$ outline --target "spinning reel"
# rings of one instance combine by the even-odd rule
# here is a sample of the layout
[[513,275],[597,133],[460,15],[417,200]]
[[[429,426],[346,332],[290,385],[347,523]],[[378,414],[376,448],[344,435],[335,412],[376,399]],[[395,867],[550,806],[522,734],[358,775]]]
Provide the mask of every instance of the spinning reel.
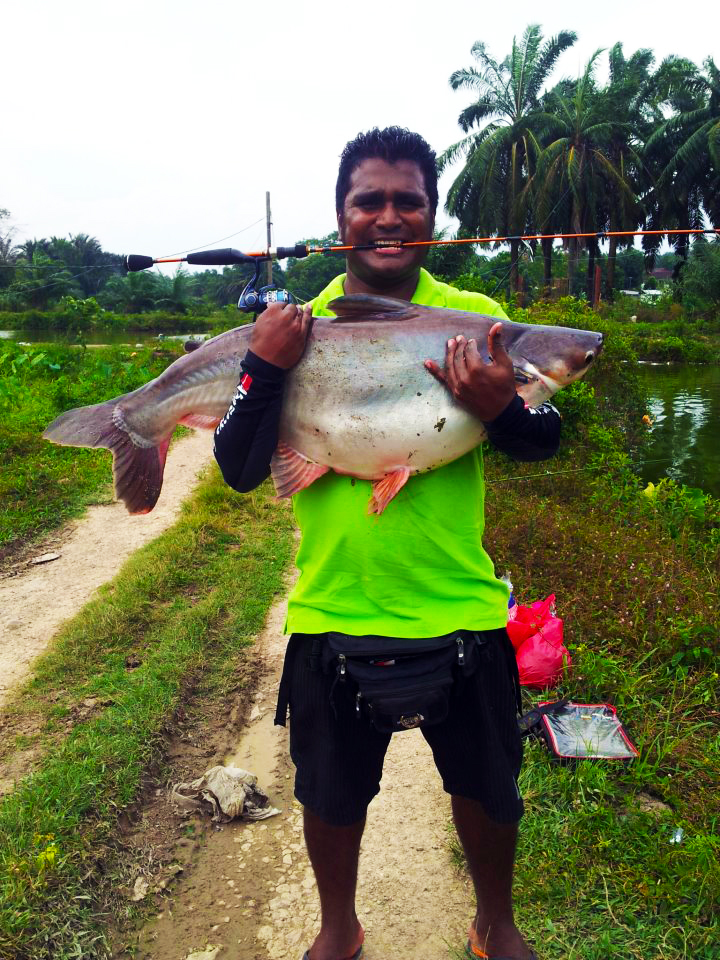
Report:
[[245,286],[240,295],[237,306],[240,311],[257,314],[261,312],[271,303],[293,304],[298,302],[295,296],[286,289],[280,288],[273,283],[258,287],[261,264],[271,259],[270,257],[256,257],[254,275]]

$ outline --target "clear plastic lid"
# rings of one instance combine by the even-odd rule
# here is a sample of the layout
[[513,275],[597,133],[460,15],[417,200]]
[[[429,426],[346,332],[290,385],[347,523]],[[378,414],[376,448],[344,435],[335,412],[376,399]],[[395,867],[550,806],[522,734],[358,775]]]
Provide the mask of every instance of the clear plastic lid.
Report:
[[567,703],[558,713],[547,714],[542,717],[542,722],[556,754],[566,758],[590,758],[629,759],[638,756],[638,751],[627,736],[618,718],[614,707],[608,704],[583,704]]

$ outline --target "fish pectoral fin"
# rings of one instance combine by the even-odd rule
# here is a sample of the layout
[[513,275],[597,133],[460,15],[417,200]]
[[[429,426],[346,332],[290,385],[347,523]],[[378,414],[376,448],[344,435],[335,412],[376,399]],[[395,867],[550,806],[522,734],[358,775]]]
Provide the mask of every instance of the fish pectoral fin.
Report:
[[329,471],[329,467],[313,462],[285,443],[279,442],[271,461],[272,477],[278,498],[289,497],[311,485],[314,481]]
[[210,415],[195,413],[189,413],[179,419],[179,423],[189,427],[205,429],[215,429],[220,422],[220,418]]
[[365,294],[354,294],[337,298],[328,303],[327,307],[335,313],[336,317],[330,321],[334,323],[357,322],[370,320],[377,321],[389,321],[404,320],[417,315],[417,306],[402,300]]
[[390,502],[406,483],[411,472],[409,467],[402,467],[386,475],[381,479],[373,483],[373,493],[368,509],[368,514],[381,514]]

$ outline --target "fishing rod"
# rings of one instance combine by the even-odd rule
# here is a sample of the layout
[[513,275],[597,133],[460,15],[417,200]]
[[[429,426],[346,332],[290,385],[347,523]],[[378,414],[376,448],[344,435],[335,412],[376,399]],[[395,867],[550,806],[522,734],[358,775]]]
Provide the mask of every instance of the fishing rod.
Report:
[[720,228],[715,227],[707,229],[693,229],[675,228],[629,231],[603,231],[572,233],[533,234],[410,241],[386,239],[366,244],[343,244],[316,246],[300,243],[287,247],[281,246],[260,251],[243,252],[232,248],[227,248],[190,252],[185,256],[157,258],[141,255],[128,255],[125,262],[128,272],[135,272],[147,269],[157,264],[180,263],[209,266],[223,266],[243,264],[254,265],[254,275],[242,291],[238,304],[239,309],[246,312],[261,312],[270,302],[297,303],[296,298],[288,291],[273,284],[257,287],[261,264],[270,261],[291,258],[302,259],[313,254],[329,255],[388,247],[396,248],[442,246],[463,244],[504,243],[514,241],[527,242],[550,239],[584,239],[593,238],[601,241],[615,237],[691,235],[709,235],[720,236]]

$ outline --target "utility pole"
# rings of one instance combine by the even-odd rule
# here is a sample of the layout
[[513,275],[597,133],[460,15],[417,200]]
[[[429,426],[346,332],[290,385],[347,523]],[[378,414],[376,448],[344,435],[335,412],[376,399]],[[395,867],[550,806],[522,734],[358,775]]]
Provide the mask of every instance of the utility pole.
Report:
[[[270,192],[266,191],[266,214],[267,236],[267,248],[269,252],[271,245],[271,217],[270,196]],[[267,283],[272,284],[272,261],[268,260],[266,265],[267,277]]]

